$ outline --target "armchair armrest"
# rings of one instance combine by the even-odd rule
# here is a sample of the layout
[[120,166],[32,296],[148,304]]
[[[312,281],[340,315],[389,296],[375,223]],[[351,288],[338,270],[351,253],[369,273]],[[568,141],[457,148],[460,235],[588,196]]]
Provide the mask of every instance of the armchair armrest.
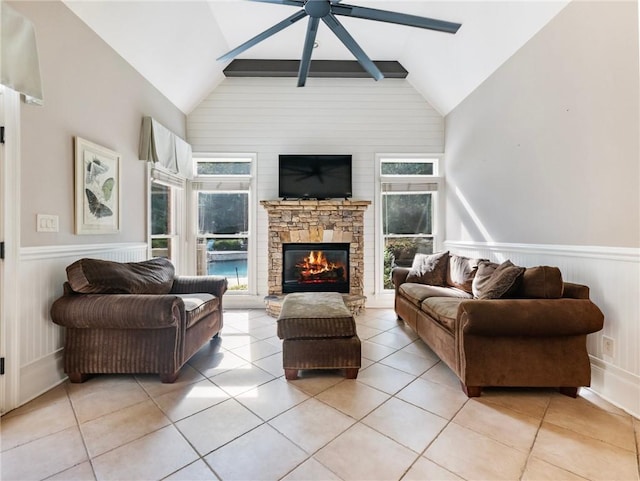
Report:
[[226,277],[218,276],[176,276],[171,290],[171,294],[208,293],[217,296],[221,302],[223,294],[227,291],[227,281]]
[[599,331],[603,326],[604,316],[598,307],[588,299],[497,299],[493,300],[475,300],[465,301],[460,304],[458,311],[457,321],[464,335],[491,336],[526,336],[535,337],[583,335]]
[[178,297],[173,295],[123,294],[81,294],[79,295],[65,295],[54,302],[51,309],[51,317],[54,323],[69,328],[135,329],[159,329],[180,325],[181,321],[185,319],[185,311],[184,302]]

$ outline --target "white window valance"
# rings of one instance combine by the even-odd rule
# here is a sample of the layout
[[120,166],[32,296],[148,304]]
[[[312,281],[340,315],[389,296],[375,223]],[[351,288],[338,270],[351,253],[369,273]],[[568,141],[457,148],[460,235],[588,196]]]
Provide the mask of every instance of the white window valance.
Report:
[[9,6],[4,1],[0,1],[0,15],[1,19],[0,26],[1,35],[0,40],[1,44],[0,51],[1,63],[0,74],[0,83],[5,86],[23,94],[26,102],[43,105],[43,96],[38,54],[34,27],[30,21]]
[[176,175],[166,172],[167,171],[152,168],[150,176],[152,180],[162,184],[180,189],[185,189],[186,185],[186,180]]
[[189,179],[193,178],[192,155],[192,149],[190,145],[167,128],[151,117],[144,117],[143,119],[140,139],[139,156],[140,160],[151,162],[163,168],[184,178]]

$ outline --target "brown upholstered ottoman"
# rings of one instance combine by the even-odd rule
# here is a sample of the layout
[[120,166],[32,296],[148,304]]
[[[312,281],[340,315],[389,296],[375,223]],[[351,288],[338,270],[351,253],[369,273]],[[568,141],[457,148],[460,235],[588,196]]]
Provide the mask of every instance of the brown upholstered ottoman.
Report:
[[283,339],[283,366],[287,380],[297,379],[299,369],[345,369],[345,378],[356,379],[361,363],[361,345],[356,333],[355,322],[351,313],[344,303],[341,294],[329,292],[313,292],[309,293],[291,293],[285,297],[277,323],[278,338]]

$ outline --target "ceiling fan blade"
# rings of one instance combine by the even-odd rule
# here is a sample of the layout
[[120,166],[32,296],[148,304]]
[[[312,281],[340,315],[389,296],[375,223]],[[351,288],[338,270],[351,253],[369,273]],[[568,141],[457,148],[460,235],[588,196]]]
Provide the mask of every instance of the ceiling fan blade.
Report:
[[370,58],[366,54],[344,27],[333,14],[330,13],[322,18],[323,21],[352,53],[360,64],[376,81],[384,78],[383,74]]
[[380,21],[397,24],[416,27],[450,33],[456,33],[461,26],[459,23],[450,22],[424,17],[388,11],[349,5],[331,3],[331,12],[336,15],[341,15],[364,19]]
[[319,18],[311,17],[310,16],[303,50],[302,58],[300,62],[297,87],[303,87],[306,82],[310,67],[312,51],[314,46],[319,24]]
[[307,14],[303,9],[294,14],[242,44],[234,49],[219,57],[217,60],[222,61],[230,60],[251,47],[298,21],[307,16]]
[[303,7],[305,2],[302,0],[250,0],[256,2],[268,3],[293,6],[302,7]]

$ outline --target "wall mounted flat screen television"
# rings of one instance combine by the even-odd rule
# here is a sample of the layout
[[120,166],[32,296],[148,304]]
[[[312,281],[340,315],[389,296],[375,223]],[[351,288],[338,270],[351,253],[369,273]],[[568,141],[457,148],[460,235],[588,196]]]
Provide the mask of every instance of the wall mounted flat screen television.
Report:
[[347,198],[352,197],[352,155],[332,155],[284,154],[279,156],[279,197],[285,198],[316,199]]

